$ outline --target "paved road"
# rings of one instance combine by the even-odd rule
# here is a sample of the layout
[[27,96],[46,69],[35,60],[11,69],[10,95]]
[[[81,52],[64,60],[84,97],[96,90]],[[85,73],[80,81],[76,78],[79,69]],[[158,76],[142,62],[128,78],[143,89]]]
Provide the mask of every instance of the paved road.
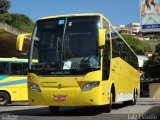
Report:
[[156,120],[160,119],[160,116],[158,116],[160,113],[160,99],[139,99],[136,106],[125,106],[121,104],[115,105],[114,104],[113,109],[111,113],[103,113],[100,111],[95,107],[62,107],[60,113],[55,115],[51,114],[46,106],[28,106],[27,103],[15,103],[4,107],[0,107],[0,119],[6,120],[7,118],[12,117],[19,120],[65,120],[111,120],[126,120],[130,119],[131,120],[140,119],[144,120],[147,119],[147,120],[151,119]]

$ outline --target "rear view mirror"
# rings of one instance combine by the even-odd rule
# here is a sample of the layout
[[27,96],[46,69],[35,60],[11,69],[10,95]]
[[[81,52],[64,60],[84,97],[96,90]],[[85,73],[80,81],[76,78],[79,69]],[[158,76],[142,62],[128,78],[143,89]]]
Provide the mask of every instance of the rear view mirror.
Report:
[[[29,34],[22,34],[18,35],[16,45],[16,50],[20,52],[22,52],[24,48],[26,48],[26,46],[29,46],[25,44],[26,41],[28,45],[29,42],[31,42],[28,40],[31,40],[31,33],[27,33]],[[23,49],[23,45],[25,45],[25,46]],[[27,41],[28,41],[28,42],[27,42]]]
[[106,30],[104,29],[99,29],[98,33],[99,35],[98,39],[99,37],[98,41],[98,45],[100,48],[104,46],[105,44],[105,34]]

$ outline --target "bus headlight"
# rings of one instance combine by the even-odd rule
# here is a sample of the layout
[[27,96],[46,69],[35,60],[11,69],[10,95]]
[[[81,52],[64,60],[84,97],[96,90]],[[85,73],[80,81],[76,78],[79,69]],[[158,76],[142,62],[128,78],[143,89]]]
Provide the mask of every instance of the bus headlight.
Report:
[[39,88],[38,84],[32,83],[28,83],[28,88],[29,88],[34,91],[41,92],[40,88]]
[[85,83],[82,88],[81,91],[86,91],[91,90],[91,89],[99,86],[99,82],[91,82],[89,83]]

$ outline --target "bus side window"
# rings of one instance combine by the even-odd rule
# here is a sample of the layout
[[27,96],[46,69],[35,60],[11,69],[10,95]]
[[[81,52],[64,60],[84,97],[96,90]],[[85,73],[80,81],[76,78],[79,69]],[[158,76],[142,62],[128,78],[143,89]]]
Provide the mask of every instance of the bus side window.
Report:
[[8,63],[4,63],[6,62],[2,63],[4,62],[0,63],[0,75],[7,75],[8,73]]
[[27,75],[28,71],[28,63],[23,63],[23,75]]
[[11,63],[11,74],[14,75],[22,75],[22,64],[20,63]]

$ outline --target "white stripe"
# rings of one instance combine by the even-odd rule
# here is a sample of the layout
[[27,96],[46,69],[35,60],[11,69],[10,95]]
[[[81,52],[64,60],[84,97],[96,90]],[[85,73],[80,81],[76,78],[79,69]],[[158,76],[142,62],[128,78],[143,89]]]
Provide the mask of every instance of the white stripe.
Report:
[[133,93],[119,93],[117,96],[117,102],[121,102],[131,100],[133,100]]

